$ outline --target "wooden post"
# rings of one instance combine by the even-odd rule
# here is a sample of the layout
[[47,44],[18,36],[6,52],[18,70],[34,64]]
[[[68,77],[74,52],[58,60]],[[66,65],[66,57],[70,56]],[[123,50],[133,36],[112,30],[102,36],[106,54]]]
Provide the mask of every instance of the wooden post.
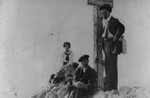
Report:
[[113,7],[113,0],[87,0],[88,5],[93,5],[93,13],[94,29],[94,57],[93,55],[94,59],[93,57],[94,61],[93,59],[94,63],[94,67],[97,72],[97,89],[99,90],[103,90],[104,88],[103,72],[104,74],[103,70],[104,72],[103,68],[103,65],[101,65],[101,61],[103,60],[102,49],[102,36],[101,38],[102,30],[102,22],[101,17],[102,17],[101,15],[98,7],[102,6],[104,4],[108,4]]
[[102,55],[102,44],[101,40],[102,36],[101,38],[102,28],[102,22],[100,17],[101,17],[100,11],[98,10],[98,6],[93,6],[93,14],[94,28],[94,67],[97,72],[97,84],[98,90],[103,90],[104,85],[103,82],[103,70],[102,66],[103,67],[100,62],[103,60]]

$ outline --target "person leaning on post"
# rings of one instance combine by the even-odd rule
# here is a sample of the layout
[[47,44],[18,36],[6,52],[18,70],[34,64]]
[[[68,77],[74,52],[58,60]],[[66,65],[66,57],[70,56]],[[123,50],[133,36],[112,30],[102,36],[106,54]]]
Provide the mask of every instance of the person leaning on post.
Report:
[[115,19],[112,15],[111,17],[112,8],[109,4],[105,4],[100,7],[100,11],[102,18],[102,28],[103,26],[102,33],[102,48],[104,52],[105,56],[104,55],[105,59],[105,69],[107,82],[108,84],[107,83],[107,88],[104,89],[107,90],[116,90],[118,89],[117,85],[118,87],[118,73],[117,64],[118,54],[122,53],[120,52],[121,48],[119,43],[119,39],[123,36],[125,29],[124,25],[116,18]]

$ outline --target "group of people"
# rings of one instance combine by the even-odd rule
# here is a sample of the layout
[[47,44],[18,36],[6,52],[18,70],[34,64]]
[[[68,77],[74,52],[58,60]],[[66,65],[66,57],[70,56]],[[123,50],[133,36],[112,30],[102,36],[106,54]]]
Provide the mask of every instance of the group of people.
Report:
[[52,97],[59,98],[65,98],[63,97],[68,96],[68,98],[87,98],[93,95],[94,95],[94,91],[96,79],[96,71],[92,68],[90,67],[88,63],[89,63],[89,55],[86,54],[81,56],[78,60],[81,64],[80,68],[79,66],[78,68],[79,64],[77,62],[73,62],[73,53],[70,49],[71,45],[70,42],[64,42],[64,44],[63,46],[65,49],[64,53],[62,54],[63,60],[63,65],[59,71],[55,74],[52,74],[50,78],[49,82],[51,85],[51,89],[48,94],[47,92],[46,98],[54,98]]
[[[74,55],[72,51],[70,50],[71,46],[70,42],[64,42],[63,48],[64,46],[65,50],[62,55],[63,60],[62,61],[62,66],[59,71],[55,74],[52,74],[49,81],[50,85],[44,96],[46,96],[43,98],[63,98],[66,96],[69,98],[91,98],[94,94],[95,92],[97,75],[96,71],[92,68],[90,67],[89,62],[89,55],[86,54],[81,56],[78,60],[79,64],[80,62],[81,64],[80,68],[78,63],[73,61]],[[102,38],[102,49],[104,53],[104,61],[106,77],[105,77],[107,81],[105,90],[117,90],[118,80],[117,61],[118,54],[119,54],[121,50],[119,46],[118,47],[118,43],[124,32],[124,25],[117,19],[112,16],[111,15],[112,8],[110,5],[106,4],[105,4],[99,8],[102,16],[103,32],[101,36]]]

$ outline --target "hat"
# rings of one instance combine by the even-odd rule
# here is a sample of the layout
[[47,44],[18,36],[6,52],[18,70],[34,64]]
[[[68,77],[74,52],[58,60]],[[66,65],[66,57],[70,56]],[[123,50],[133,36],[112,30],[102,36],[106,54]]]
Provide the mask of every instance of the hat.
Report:
[[88,59],[89,57],[89,55],[82,55],[78,60],[78,62],[80,62],[84,59]]

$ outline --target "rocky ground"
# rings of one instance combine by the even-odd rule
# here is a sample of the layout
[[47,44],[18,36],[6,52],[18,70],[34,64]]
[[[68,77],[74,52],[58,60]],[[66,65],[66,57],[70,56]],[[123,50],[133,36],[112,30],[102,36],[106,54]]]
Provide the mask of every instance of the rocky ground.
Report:
[[[119,90],[105,91],[107,92],[101,91],[94,96],[93,98],[150,98],[150,89],[142,87],[133,87],[131,88],[127,86],[123,86],[125,87],[120,87]],[[51,97],[46,97],[46,93],[44,89],[42,90],[38,93],[31,97],[32,98],[49,98]],[[68,96],[66,95],[65,97],[63,96],[64,97],[59,96],[59,98],[63,98],[67,98]],[[52,98],[58,98],[57,96],[53,96]]]
[[95,94],[94,98],[150,98],[150,89],[142,87],[134,87],[132,88],[125,86],[123,87],[122,87],[117,91],[118,90],[106,91],[107,92],[100,91],[96,96]]

